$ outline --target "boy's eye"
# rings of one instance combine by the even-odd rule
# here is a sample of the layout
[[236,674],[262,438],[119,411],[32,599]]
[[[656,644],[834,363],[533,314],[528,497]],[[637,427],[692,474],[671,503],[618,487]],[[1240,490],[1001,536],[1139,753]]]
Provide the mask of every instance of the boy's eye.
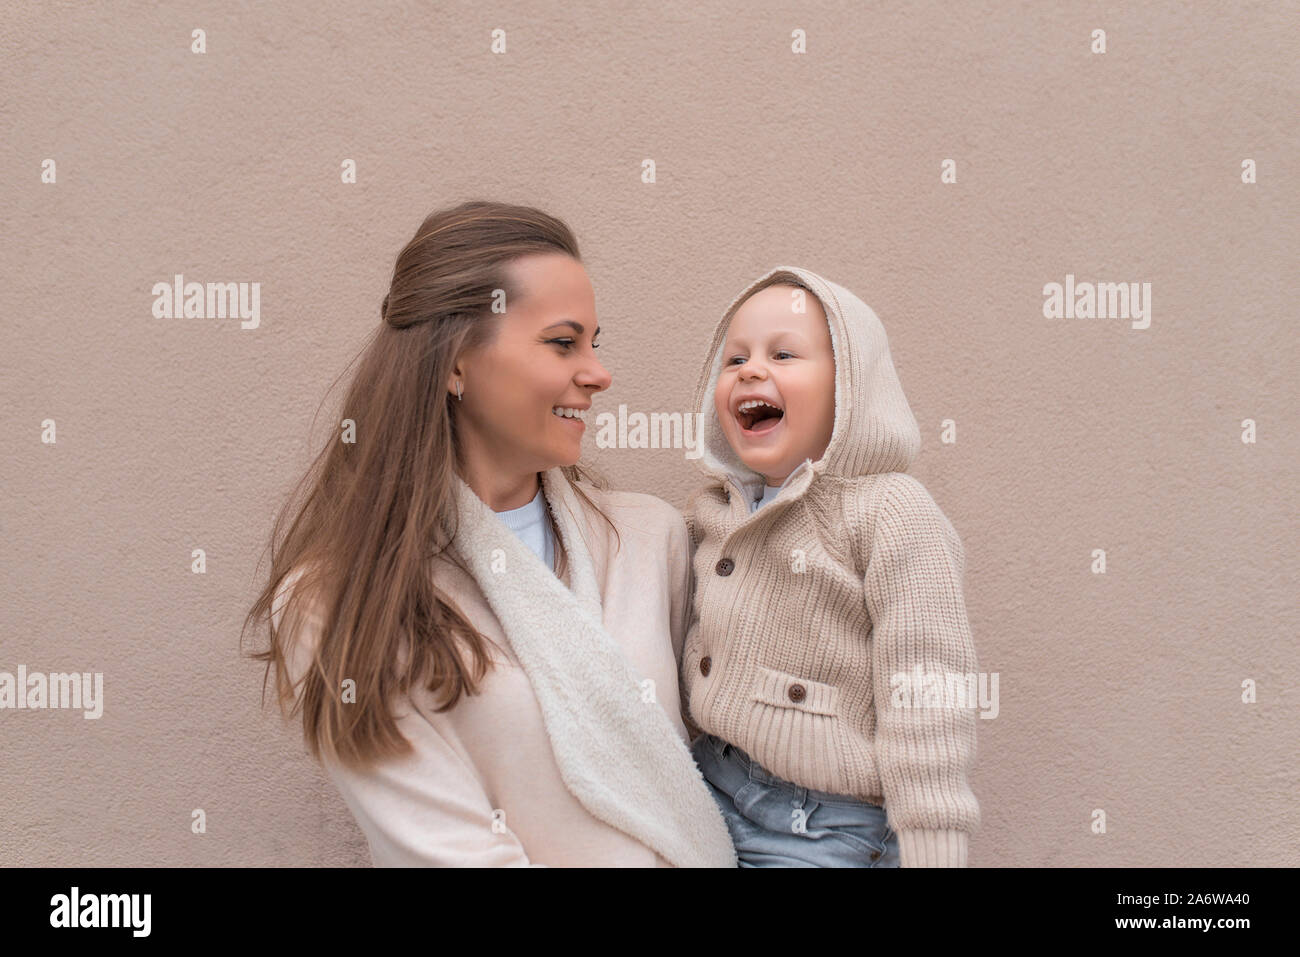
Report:
[[[782,350],[776,353],[777,358],[783,356],[794,358],[794,354],[785,350]],[[744,361],[744,356],[734,356],[726,363],[729,365],[734,365],[737,360]]]

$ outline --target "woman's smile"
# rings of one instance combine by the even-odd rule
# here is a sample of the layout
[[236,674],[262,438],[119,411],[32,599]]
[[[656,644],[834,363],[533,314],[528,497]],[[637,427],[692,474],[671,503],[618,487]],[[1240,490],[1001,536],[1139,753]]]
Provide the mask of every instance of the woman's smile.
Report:
[[552,415],[566,423],[574,426],[579,434],[585,431],[585,421],[588,407],[569,407],[557,406],[552,408]]

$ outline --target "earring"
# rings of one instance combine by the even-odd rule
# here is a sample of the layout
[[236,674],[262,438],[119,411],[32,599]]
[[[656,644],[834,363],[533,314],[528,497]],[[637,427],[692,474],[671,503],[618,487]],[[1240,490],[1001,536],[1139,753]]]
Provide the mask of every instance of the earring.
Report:
[[457,380],[456,383],[457,396],[458,400],[463,401],[462,388],[460,380]]

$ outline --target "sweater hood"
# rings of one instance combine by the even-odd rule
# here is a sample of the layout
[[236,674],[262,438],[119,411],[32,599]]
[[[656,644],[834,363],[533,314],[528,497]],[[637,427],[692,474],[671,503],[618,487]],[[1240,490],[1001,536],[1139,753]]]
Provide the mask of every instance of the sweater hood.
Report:
[[835,417],[832,434],[823,456],[819,460],[806,459],[784,482],[781,490],[797,485],[802,492],[817,474],[825,473],[846,478],[880,473],[908,471],[920,451],[920,432],[895,370],[882,323],[870,307],[847,289],[809,270],[791,266],[777,266],[758,278],[733,299],[716,327],[695,395],[695,408],[702,414],[703,436],[699,467],[725,485],[730,480],[742,489],[750,502],[758,498],[766,484],[763,476],[746,466],[726,439],[715,409],[714,390],[720,373],[727,330],[736,311],[748,296],[767,286],[784,282],[803,287],[819,299],[828,320],[835,365]]

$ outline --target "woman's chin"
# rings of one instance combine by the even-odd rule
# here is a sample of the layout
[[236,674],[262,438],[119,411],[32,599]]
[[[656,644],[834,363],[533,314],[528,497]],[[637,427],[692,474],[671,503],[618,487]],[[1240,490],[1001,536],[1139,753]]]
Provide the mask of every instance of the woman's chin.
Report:
[[578,463],[581,457],[581,443],[576,443],[572,448],[558,448],[551,450],[550,460],[551,464],[547,467],[570,467]]

